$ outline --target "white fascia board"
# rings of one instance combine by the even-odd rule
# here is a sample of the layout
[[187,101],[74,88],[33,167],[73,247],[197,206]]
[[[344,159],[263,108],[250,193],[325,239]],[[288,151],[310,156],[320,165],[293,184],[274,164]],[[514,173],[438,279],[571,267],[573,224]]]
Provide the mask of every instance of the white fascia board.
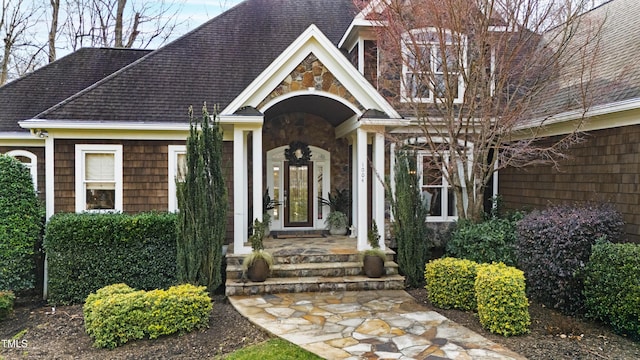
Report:
[[252,106],[257,108],[260,102],[269,95],[278,84],[287,76],[312,52],[327,68],[366,109],[376,109],[384,112],[392,118],[401,118],[395,110],[358,71],[340,51],[313,23],[237,97],[221,112],[222,116],[231,115],[244,106]]
[[157,122],[123,121],[90,121],[58,120],[36,119],[31,119],[18,122],[20,126],[26,129],[61,129],[84,130],[126,130],[149,131],[189,131],[189,123]]
[[[365,19],[355,18],[351,23],[343,36],[338,44],[338,48],[344,49],[350,51],[358,44],[358,40],[361,36],[362,29],[365,29],[383,25],[386,22],[375,22]],[[371,35],[372,31],[366,29],[367,39],[375,39],[375,37]]]
[[358,119],[355,115],[338,126],[335,131],[337,139],[345,136],[359,128],[364,126],[371,127],[402,127],[407,126],[410,124],[409,120],[398,118],[362,118]]
[[220,115],[220,124],[230,124],[249,125],[253,124],[254,125],[260,125],[264,123],[264,116],[260,115]]
[[45,143],[45,139],[35,136],[28,132],[0,132],[0,145],[4,146],[37,147],[44,147]]
[[[640,124],[640,117],[633,116],[629,117],[620,117],[619,122],[611,118],[612,115],[634,110],[640,110],[640,98],[636,98],[627,100],[595,106],[585,112],[584,110],[576,110],[560,113],[545,119],[543,118],[534,119],[528,123],[515,129],[517,131],[523,131],[534,129],[541,127],[543,128],[555,126],[560,128],[564,124],[569,125],[583,119],[588,119],[579,130],[583,131],[596,130],[621,126],[636,125]],[[553,135],[565,134],[575,130],[573,127],[561,130],[557,129]]]

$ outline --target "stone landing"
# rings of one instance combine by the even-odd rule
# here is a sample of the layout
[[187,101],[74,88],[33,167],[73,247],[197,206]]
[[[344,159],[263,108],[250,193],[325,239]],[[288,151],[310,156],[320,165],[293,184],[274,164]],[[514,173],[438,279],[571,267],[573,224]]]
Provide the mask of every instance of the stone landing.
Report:
[[271,275],[265,282],[255,283],[243,278],[242,267],[243,255],[227,254],[227,269],[226,296],[286,293],[372,290],[389,290],[404,289],[404,277],[398,274],[398,266],[393,260],[394,253],[387,249],[387,260],[385,264],[385,276],[378,279],[367,278],[363,273],[359,252],[355,248],[355,239],[344,237],[329,237],[306,238],[269,239],[265,241],[265,247],[274,257],[274,264]]

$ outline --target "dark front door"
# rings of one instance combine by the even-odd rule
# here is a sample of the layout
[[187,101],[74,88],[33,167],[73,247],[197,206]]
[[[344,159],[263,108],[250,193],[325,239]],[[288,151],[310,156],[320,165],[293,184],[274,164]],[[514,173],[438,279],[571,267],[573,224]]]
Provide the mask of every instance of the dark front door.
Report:
[[313,173],[313,163],[309,162],[304,165],[291,165],[285,160],[284,169],[284,227],[312,227],[313,225]]

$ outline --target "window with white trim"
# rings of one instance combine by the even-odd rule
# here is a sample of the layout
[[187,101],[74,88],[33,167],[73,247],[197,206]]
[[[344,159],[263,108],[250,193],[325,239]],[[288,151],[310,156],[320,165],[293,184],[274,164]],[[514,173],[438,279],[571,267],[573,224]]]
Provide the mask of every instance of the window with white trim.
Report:
[[417,155],[418,173],[418,178],[423,201],[428,209],[428,214],[427,221],[456,221],[458,216],[456,206],[457,198],[447,178],[443,173],[443,169],[446,169],[450,160],[447,152],[437,154],[433,154],[427,151],[418,151]]
[[23,150],[13,150],[6,153],[6,155],[11,156],[15,158],[23,164],[30,172],[32,178],[34,189],[36,192],[38,187],[37,184],[37,156],[29,151]]
[[88,211],[92,212],[109,211],[122,211],[122,195],[123,189],[122,166],[122,145],[77,144],[75,148],[76,162],[75,174],[76,182],[76,212]]
[[186,157],[186,145],[168,145],[168,152],[168,211],[173,212],[178,211],[177,192],[177,182],[183,182],[185,179],[187,170]]
[[454,103],[462,103],[464,94],[464,83],[461,72],[464,67],[462,66],[466,60],[466,38],[462,36],[455,36],[449,31],[440,31],[434,28],[414,29],[403,36],[403,57],[401,91],[401,100],[405,102],[432,102],[447,97],[447,88],[451,93]]

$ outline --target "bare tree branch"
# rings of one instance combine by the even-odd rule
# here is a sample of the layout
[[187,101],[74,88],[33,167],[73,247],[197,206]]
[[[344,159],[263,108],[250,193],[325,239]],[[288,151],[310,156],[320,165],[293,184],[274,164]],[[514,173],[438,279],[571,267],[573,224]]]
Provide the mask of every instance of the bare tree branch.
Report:
[[[377,24],[378,46],[381,56],[378,84],[382,93],[413,121],[413,130],[422,133],[423,143],[413,145],[429,154],[430,161],[422,165],[436,169],[446,180],[457,198],[456,204],[458,217],[479,220],[483,214],[484,190],[496,170],[509,166],[527,166],[540,163],[555,164],[566,156],[568,146],[580,141],[579,127],[581,120],[576,121],[575,130],[551,143],[539,141],[544,127],[553,114],[568,110],[582,110],[582,118],[592,102],[589,85],[598,48],[598,38],[603,19],[594,19],[584,14],[592,0],[541,1],[537,0],[387,0],[388,6],[380,13],[371,15]],[[530,133],[523,137],[524,128]],[[527,123],[534,120],[540,123]]]

